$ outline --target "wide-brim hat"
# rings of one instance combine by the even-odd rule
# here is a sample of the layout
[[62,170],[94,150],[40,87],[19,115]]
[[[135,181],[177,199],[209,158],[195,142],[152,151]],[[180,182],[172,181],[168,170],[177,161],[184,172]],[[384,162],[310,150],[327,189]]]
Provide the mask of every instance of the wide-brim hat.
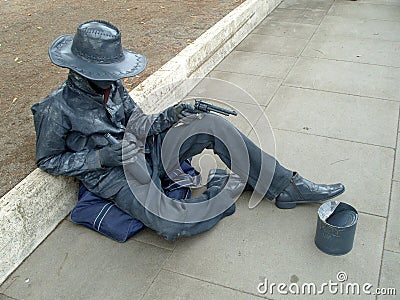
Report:
[[95,20],[82,23],[79,25],[76,34],[66,34],[59,37],[53,42],[48,51],[51,61],[58,66],[68,68],[91,80],[117,80],[123,78],[135,76],[143,71],[146,66],[146,58],[144,55],[122,48],[121,39],[121,34],[118,28],[109,22],[100,20]]

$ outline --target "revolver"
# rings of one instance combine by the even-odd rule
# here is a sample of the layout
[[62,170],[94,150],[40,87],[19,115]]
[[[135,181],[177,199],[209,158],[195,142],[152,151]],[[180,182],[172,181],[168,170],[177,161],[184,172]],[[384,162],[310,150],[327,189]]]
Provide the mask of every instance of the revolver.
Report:
[[231,110],[217,106],[214,105],[203,101],[201,100],[195,100],[195,105],[194,105],[196,109],[205,112],[214,112],[227,116],[232,115],[237,116],[237,112],[233,110]]

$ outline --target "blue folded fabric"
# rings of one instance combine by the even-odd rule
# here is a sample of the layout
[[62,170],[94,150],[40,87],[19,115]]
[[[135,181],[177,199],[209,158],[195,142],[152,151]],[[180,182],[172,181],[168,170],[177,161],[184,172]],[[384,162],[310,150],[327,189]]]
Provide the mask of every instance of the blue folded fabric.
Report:
[[191,187],[201,184],[201,179],[199,173],[195,170],[191,164],[190,159],[181,162],[181,169],[177,169],[174,173],[169,175],[173,178],[172,179],[167,176],[164,177],[162,181],[162,185],[164,192],[168,197],[179,200],[187,199],[191,197]]
[[[80,182],[78,197],[78,201],[76,205],[72,210],[70,218],[72,222],[79,224],[98,232],[110,238],[119,242],[124,242],[143,228],[144,226],[142,222],[133,218],[128,214],[118,208],[114,203],[101,198],[91,192]],[[189,159],[181,164],[181,169],[174,176],[173,180],[167,177],[163,179],[163,187],[165,194],[171,198],[178,199],[188,199],[191,195],[191,191],[190,186],[193,186],[195,178],[198,173],[191,165]]]
[[84,185],[80,184],[78,196],[78,202],[72,211],[70,218],[72,222],[79,224],[98,232],[119,242],[124,242],[144,227],[143,223],[127,214],[121,210],[113,203],[105,200],[88,191]]

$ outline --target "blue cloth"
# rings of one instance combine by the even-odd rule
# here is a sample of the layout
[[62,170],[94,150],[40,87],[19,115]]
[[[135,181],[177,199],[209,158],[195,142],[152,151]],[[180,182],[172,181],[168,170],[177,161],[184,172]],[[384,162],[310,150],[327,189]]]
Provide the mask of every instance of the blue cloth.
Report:
[[[134,235],[144,227],[142,222],[133,218],[128,214],[119,209],[114,203],[101,198],[91,192],[80,182],[78,197],[78,201],[71,213],[70,220],[75,223],[79,224],[91,229],[119,242],[124,242]],[[181,163],[181,171],[174,175],[181,180],[175,181],[167,177],[164,178],[163,183],[165,194],[171,198],[178,199],[188,199],[191,195],[191,191],[190,186],[193,185],[193,178],[199,173],[190,165],[190,159]]]
[[162,181],[162,185],[164,192],[168,197],[179,200],[185,199],[189,199],[191,196],[191,191],[190,187],[200,184],[201,183],[196,181],[201,181],[199,173],[196,171],[190,163],[190,158],[181,163],[181,169],[176,170],[171,180],[168,176],[164,176]]
[[124,242],[144,227],[143,223],[133,218],[118,208],[113,202],[107,201],[99,197],[87,190],[85,186],[81,183],[80,184],[78,196],[78,201],[71,213],[71,219],[74,223],[79,224],[98,232],[119,242]]

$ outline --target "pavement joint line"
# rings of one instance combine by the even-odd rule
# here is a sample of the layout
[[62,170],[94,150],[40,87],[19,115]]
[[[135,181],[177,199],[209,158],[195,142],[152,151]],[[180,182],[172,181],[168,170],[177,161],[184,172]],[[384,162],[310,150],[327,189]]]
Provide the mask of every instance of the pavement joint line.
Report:
[[[325,35],[325,37],[333,38],[337,37],[350,39],[369,40],[376,42],[384,41],[385,42],[400,43],[400,40],[394,40],[379,38],[380,39],[374,38],[365,38],[367,37],[360,38],[354,37],[354,35],[336,34],[331,35],[327,34],[323,34]],[[312,57],[310,56],[303,56],[306,57]],[[348,1],[352,1],[354,0],[350,0]],[[354,61],[350,61],[348,62],[352,62]],[[381,66],[385,66],[387,65],[383,65]],[[399,67],[395,67],[393,68],[397,68]]]
[[[273,79],[277,79],[281,80],[282,78],[277,77],[265,76],[258,75],[256,74],[248,73],[233,71],[226,72],[228,71],[223,71],[227,73],[238,74],[248,75],[255,76],[259,76],[268,78]],[[221,70],[216,70],[214,71],[223,72],[222,70],[220,71]]]
[[327,38],[333,38],[338,37],[351,40],[357,40],[364,41],[364,40],[377,42],[382,41],[396,43],[400,43],[400,40],[392,40],[379,38],[365,37],[356,37],[348,35],[342,34],[325,34],[324,32],[323,36]]
[[256,51],[252,50],[254,51],[240,50],[236,50],[234,51],[239,51],[249,53],[254,53],[263,54],[274,55],[286,57],[296,58],[299,56],[295,55],[285,55],[273,53],[268,52]]
[[[387,219],[387,216],[378,215],[373,213],[366,212],[361,210],[357,210],[359,214],[362,214],[367,216],[376,217],[382,219]],[[317,209],[317,211],[321,204],[322,203],[308,203],[310,204],[305,204],[303,205],[308,205]],[[272,205],[273,202],[274,201],[270,201]]]
[[169,255],[164,261],[161,265],[157,273],[154,277],[151,283],[146,290],[143,295],[141,299],[145,299],[144,298],[159,275],[163,269],[163,267],[169,259],[170,259],[174,252],[176,247],[174,247],[174,248]]
[[[355,5],[364,5],[379,6],[398,7],[400,7],[397,3],[397,6],[396,4],[384,3],[379,3],[363,2],[359,2],[354,4]],[[344,2],[338,2],[341,3],[346,3]]]
[[[161,249],[169,251],[173,251],[175,248],[175,245],[173,249],[171,249],[164,247],[163,246],[154,244],[155,243],[148,242],[141,240],[136,239],[135,235],[132,239],[133,240],[140,243],[147,245],[153,246]],[[73,224],[76,224],[70,219],[69,214],[60,222],[59,226],[63,221],[69,222]],[[109,238],[105,236],[104,236],[104,238]],[[53,231],[57,229],[55,227],[55,229]],[[44,239],[42,243],[45,241]],[[39,246],[41,245],[40,243]]]
[[17,298],[11,297],[6,294],[2,293],[0,293],[0,296],[4,295],[5,296],[12,300],[19,300]]
[[301,23],[291,21],[277,20],[272,20],[269,16],[267,17],[266,17],[264,21],[267,23],[261,24],[259,25],[264,26],[270,23],[286,24],[299,25],[309,26],[318,28],[320,26],[319,24],[315,24]]
[[383,219],[387,219],[387,216],[378,215],[373,213],[366,212],[364,211],[358,210],[359,215],[360,214],[363,214],[369,216],[375,217]]
[[161,249],[166,250],[172,252],[174,251],[175,247],[173,249],[169,249],[165,247],[151,243],[141,240],[136,239],[134,235],[131,239],[134,241],[142,244],[147,245]]
[[[281,87],[285,86],[285,82],[291,72],[298,62],[301,56],[306,48],[309,44],[319,28],[321,23],[326,16],[328,12],[332,6],[334,2],[330,5],[330,6],[328,10],[326,12],[324,16],[319,23],[320,24],[314,24],[315,28],[311,36],[309,37],[302,50],[297,56],[296,60],[292,65],[286,75],[282,78],[279,86],[275,91],[271,97],[271,100],[267,103],[266,108],[264,111],[265,114],[270,104],[274,101],[275,97],[280,89],[281,89]],[[290,23],[295,24],[297,23],[294,23],[290,22]]]
[[391,253],[400,254],[400,251],[397,251],[389,249],[384,249],[384,251],[391,252]]
[[[261,52],[262,53],[260,54],[265,54],[273,56],[288,57],[292,58],[296,58],[299,56],[295,55],[292,56],[288,55],[287,55],[276,53],[269,53]],[[239,52],[252,53],[260,53],[260,52],[241,50],[240,50],[234,49],[235,52]],[[269,76],[265,76],[263,77],[267,77]],[[272,77],[275,78],[277,77]],[[218,71],[217,69],[216,71]]]
[[[352,4],[356,6],[358,6],[356,5],[361,6],[385,6],[389,8],[392,7],[400,7],[399,5],[392,4],[388,3],[370,3],[372,2],[365,3],[353,1],[357,3]],[[344,2],[338,2],[341,3],[346,3]]]
[[[255,33],[251,33],[247,36],[252,36],[250,35],[257,36],[268,36],[273,38],[276,37],[280,38],[284,37],[289,39],[300,40],[309,40],[309,38],[302,38],[290,36],[284,35],[271,34]],[[253,52],[253,51],[240,50],[240,51]],[[293,56],[296,57],[298,56]],[[284,56],[286,56],[285,54]]]
[[380,260],[380,265],[378,275],[378,286],[381,286],[381,280],[383,264],[384,255],[385,247],[386,242],[388,225],[390,209],[392,199],[393,181],[393,179],[391,182],[390,189],[388,205],[387,212],[387,216],[385,219],[385,227],[383,239],[383,243],[381,255]]
[[377,147],[392,150],[396,150],[392,147],[368,143],[357,141],[341,138],[337,137],[333,137],[319,134],[303,132],[290,129],[286,129],[273,127],[272,129],[274,130],[290,132],[306,135],[321,137],[330,139],[335,140],[343,141],[353,143],[360,144],[368,146]]
[[329,10],[324,9],[320,9],[306,8],[296,8],[284,7],[282,8],[278,7],[279,9],[284,10],[296,10],[311,11],[326,11],[326,12],[330,10],[328,9]]
[[[4,234],[1,242],[7,245],[0,254],[0,284],[38,247],[66,216],[76,203],[77,181],[73,179],[60,176],[53,176],[37,168],[0,199],[0,212],[1,216],[0,229]],[[162,105],[173,105],[171,99],[179,99],[187,93],[186,86],[180,86],[179,89],[170,90],[174,97],[161,102],[157,98],[157,104],[149,100],[144,106],[143,101],[153,91],[171,83],[188,78],[188,74],[193,74],[192,78],[203,78],[225,57],[258,25],[279,5],[282,0],[246,0],[219,21],[134,89],[130,94],[146,112],[162,109]],[[207,56],[211,52],[216,53],[211,57]],[[43,207],[49,208],[43,212]],[[35,212],[42,210],[39,215]],[[32,222],[36,226],[31,226]]]
[[[235,74],[246,75],[256,77],[260,77],[268,79],[276,79],[281,80],[281,78],[268,76],[264,75],[252,74],[240,72],[231,71],[221,70],[213,70],[212,72],[218,72],[230,74]],[[211,78],[214,79],[216,78],[211,75],[211,72],[207,75],[207,78]]]
[[165,258],[165,259],[161,265],[161,266],[158,271],[153,278],[151,282],[148,286],[143,295],[141,298],[141,299],[145,299],[144,298],[152,286],[162,270],[163,270],[163,266],[170,258],[173,254],[174,250],[173,249],[167,258]]
[[[389,199],[388,206],[388,212],[385,224],[384,240],[382,253],[381,258],[381,263],[379,271],[378,280],[379,286],[381,282],[381,277],[383,265],[383,261],[384,253],[385,249],[387,234],[388,227],[390,214],[390,207],[391,209],[393,199],[392,198],[394,186],[394,182],[396,182],[396,180],[394,180],[395,174],[396,169],[395,171],[396,164],[399,162],[396,162],[396,158],[397,150],[399,145],[398,134],[396,137],[396,145],[394,151],[395,151],[394,155],[394,159],[392,169],[392,179],[390,189]],[[398,120],[397,131],[399,130],[400,122],[400,110],[399,108]],[[399,252],[393,251],[390,252],[398,253]]]
[[[171,252],[175,249],[175,245],[173,249],[171,249],[167,248],[160,245],[157,245],[153,243],[148,242],[141,240],[136,239],[135,236],[131,238],[136,242],[147,245],[159,248],[164,250],[171,251]],[[60,222],[60,224],[64,221],[69,222],[73,224],[75,224],[75,223],[71,221],[71,219],[67,216],[65,219]],[[44,242],[47,238],[42,241],[42,242],[39,246]],[[57,229],[58,226],[53,230],[53,231]]]
[[399,108],[398,118],[397,133],[398,133],[396,137],[396,141],[395,150],[394,162],[393,167],[392,180],[395,180],[395,176],[396,166],[397,165],[400,163],[400,161],[397,161],[399,148],[400,144],[399,138],[400,124],[400,106]]
[[[266,113],[267,106],[268,104],[264,106],[259,105],[263,108],[261,115],[255,120],[254,124],[258,124],[259,121],[264,115],[267,119],[269,123],[269,121],[268,117]],[[255,126],[251,126],[250,130],[249,131],[246,135],[248,137],[254,132],[257,138],[257,140],[259,140],[257,132],[254,130]],[[268,103],[270,103],[272,101],[273,97],[271,97]],[[274,96],[276,92],[277,91],[275,91]],[[275,148],[276,150],[276,146],[275,144]],[[272,126],[271,129],[273,130]],[[274,139],[275,141],[275,136]],[[250,123],[251,125],[251,122]]]
[[332,17],[347,19],[353,20],[368,21],[388,22],[393,23],[400,23],[400,21],[390,20],[379,19],[361,18],[352,17],[348,16],[336,15],[328,15],[330,14],[326,15],[331,18]]
[[253,293],[245,291],[238,289],[222,284],[211,281],[193,276],[188,274],[186,274],[176,271],[164,268],[163,266],[162,269],[162,270],[179,275],[190,278],[196,280],[206,283],[211,284],[215,286],[219,286],[225,288],[238,292],[245,294],[254,296],[258,297],[262,299],[266,299],[273,300],[273,299],[263,297],[255,293]]
[[[316,59],[327,60],[331,61],[344,62],[354,63],[358,64],[374,66],[388,67],[389,68],[400,69],[400,66],[392,66],[388,65],[376,64],[371,63],[354,61],[348,60],[338,59],[322,57],[317,57],[309,55],[303,55],[302,53],[301,57],[311,58]],[[399,41],[398,43],[400,44]]]
[[400,21],[391,20],[383,19],[365,18],[345,16],[340,15],[340,16],[337,15],[327,14],[327,16],[332,17],[338,17],[346,19],[354,20],[367,21],[376,21],[385,22],[400,23]]
[[291,84],[283,83],[282,86],[290,87],[294,88],[298,88],[308,90],[320,91],[325,92],[334,93],[344,95],[360,97],[374,99],[378,100],[389,101],[393,102],[400,103],[400,99],[398,100],[391,99],[385,98],[375,97],[366,95],[354,94],[338,91],[327,90],[323,89],[312,88],[304,86],[299,86]]
[[285,81],[288,77],[291,72],[298,62],[301,56],[305,49],[309,44],[311,40],[314,36],[322,21],[325,17],[327,13],[330,9],[331,8],[333,4],[333,2],[327,11],[326,11],[324,16],[319,23],[320,24],[313,24],[316,25],[315,28],[315,29],[311,36],[310,36],[308,40],[305,44],[302,50],[297,56],[296,60],[292,65],[285,76],[281,80],[281,82],[279,86],[275,91],[272,96],[270,101],[268,103],[264,112],[266,112],[266,111],[269,106],[274,100],[275,97],[282,86],[284,86],[284,83]]

